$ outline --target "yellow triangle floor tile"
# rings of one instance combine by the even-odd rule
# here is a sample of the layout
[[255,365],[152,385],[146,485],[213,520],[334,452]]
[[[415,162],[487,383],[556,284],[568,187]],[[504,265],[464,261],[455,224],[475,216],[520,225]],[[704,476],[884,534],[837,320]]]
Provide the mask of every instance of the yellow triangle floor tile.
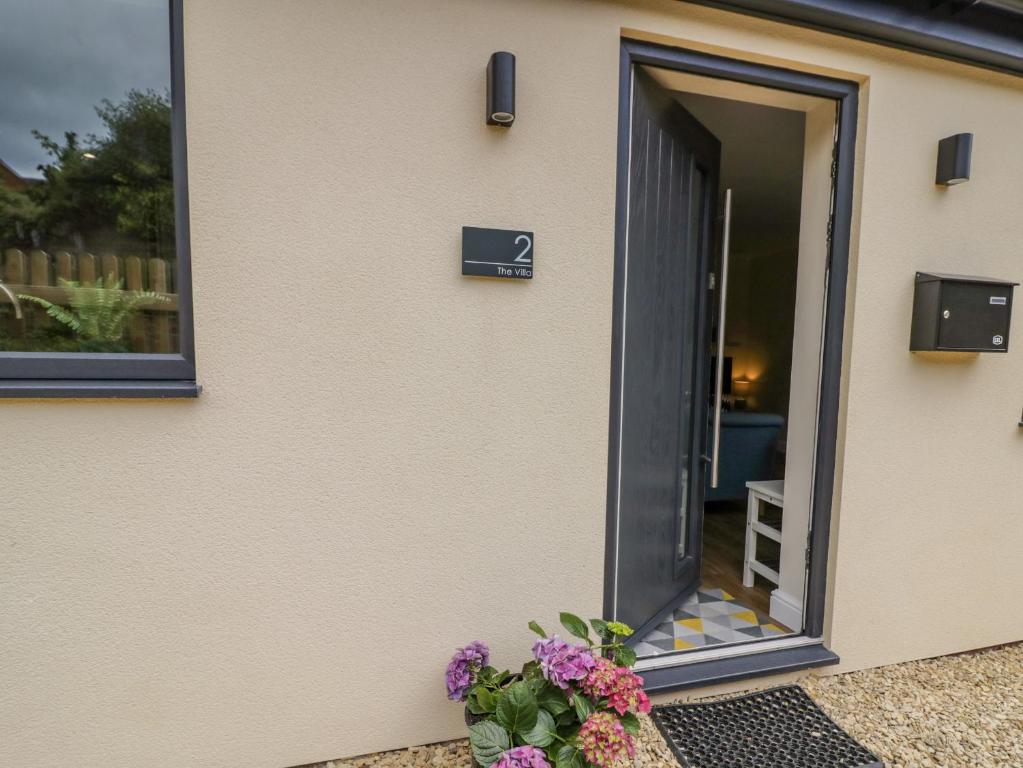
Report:
[[722,599],[725,600],[733,600],[734,598],[732,595],[723,590],[721,590]]
[[746,610],[731,615],[731,617],[748,623],[755,626],[759,624],[757,617],[754,611],[750,610]]
[[676,622],[696,632],[704,633],[703,622],[701,618],[692,618],[690,619],[683,619]]
[[696,647],[694,644],[681,639],[676,638],[674,641],[675,650],[687,650]]

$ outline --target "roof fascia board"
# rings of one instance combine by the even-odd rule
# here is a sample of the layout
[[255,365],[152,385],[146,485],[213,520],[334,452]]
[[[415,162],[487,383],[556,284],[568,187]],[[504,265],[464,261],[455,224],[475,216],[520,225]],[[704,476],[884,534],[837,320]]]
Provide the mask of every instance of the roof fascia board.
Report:
[[991,69],[1019,76],[1023,74],[1023,16],[1003,9],[977,4],[956,12],[955,3],[944,3],[929,11],[918,3],[899,0],[683,0],[697,4],[778,21]]

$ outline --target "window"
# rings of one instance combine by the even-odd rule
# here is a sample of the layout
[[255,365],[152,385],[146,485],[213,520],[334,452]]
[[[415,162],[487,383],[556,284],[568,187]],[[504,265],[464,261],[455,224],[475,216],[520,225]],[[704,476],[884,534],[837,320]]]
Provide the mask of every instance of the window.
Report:
[[196,395],[192,331],[181,48],[181,0],[0,0],[0,243],[0,396],[52,394],[85,395]]

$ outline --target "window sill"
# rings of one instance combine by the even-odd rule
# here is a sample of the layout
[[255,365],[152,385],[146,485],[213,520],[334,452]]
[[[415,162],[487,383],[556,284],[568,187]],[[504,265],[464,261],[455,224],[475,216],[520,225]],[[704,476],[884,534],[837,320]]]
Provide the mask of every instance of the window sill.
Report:
[[181,380],[169,381],[151,380],[80,380],[35,379],[10,379],[0,381],[0,399],[5,398],[195,398],[201,393],[201,387],[195,381]]
[[757,677],[837,664],[840,658],[821,643],[797,647],[705,661],[647,670],[642,673],[645,683],[644,687],[647,692],[666,692],[712,685]]

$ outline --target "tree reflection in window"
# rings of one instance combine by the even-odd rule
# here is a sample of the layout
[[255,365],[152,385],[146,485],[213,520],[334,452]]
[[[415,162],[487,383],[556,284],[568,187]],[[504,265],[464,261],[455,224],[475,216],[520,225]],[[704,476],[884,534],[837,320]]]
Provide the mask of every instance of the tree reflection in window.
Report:
[[170,95],[150,90],[131,90],[118,102],[105,100],[95,109],[105,131],[81,137],[69,130],[59,141],[34,129],[32,133],[49,160],[38,167],[40,179],[24,178],[7,168],[0,182],[0,246],[3,250],[3,280],[23,299],[23,319],[15,319],[12,305],[0,305],[0,348],[12,351],[170,352],[176,348],[176,299],[174,292],[175,224]]

